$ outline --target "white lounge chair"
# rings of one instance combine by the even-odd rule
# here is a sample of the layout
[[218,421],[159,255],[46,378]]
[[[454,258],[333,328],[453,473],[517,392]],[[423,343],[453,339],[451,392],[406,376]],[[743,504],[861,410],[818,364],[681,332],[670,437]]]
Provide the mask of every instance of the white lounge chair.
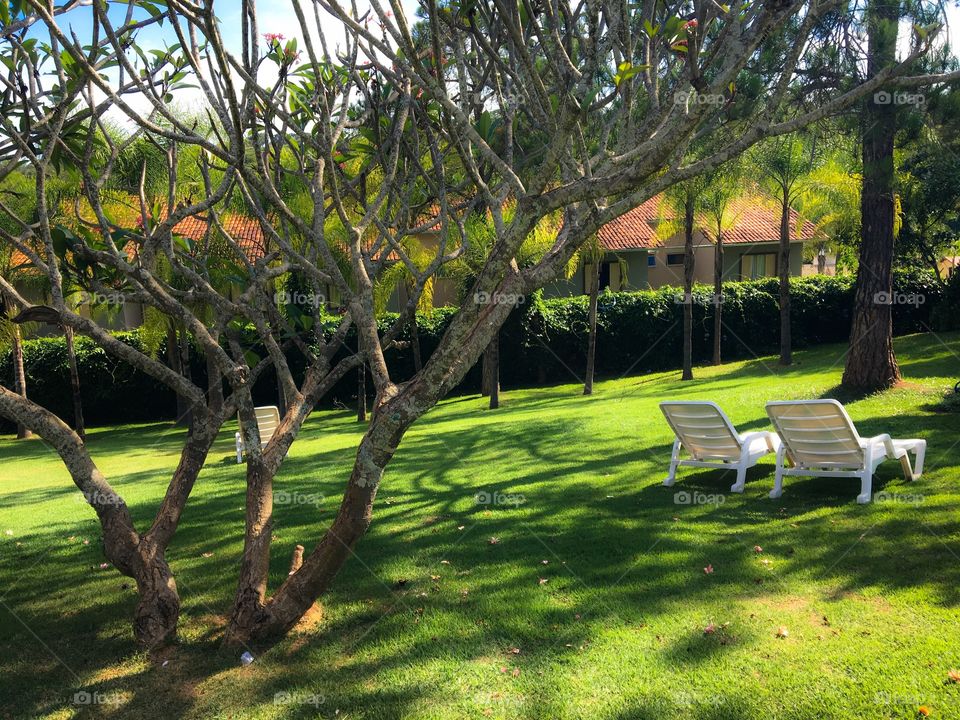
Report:
[[[743,492],[747,469],[755,465],[761,457],[779,449],[779,440],[773,432],[765,431],[738,433],[726,415],[715,403],[707,401],[666,401],[660,403],[661,410],[676,436],[673,447],[668,477],[664,480],[663,485],[668,487],[674,484],[677,467],[681,465],[710,468],[735,469],[737,473],[735,482],[731,488],[731,492]],[[687,459],[680,459],[680,449],[684,447],[691,457]]]
[[[254,408],[261,441],[261,446],[265,446],[269,442],[280,423],[279,410],[277,406],[263,406]],[[244,449],[242,434],[238,431],[235,436],[237,463],[242,463],[242,456]]]
[[[877,467],[886,459],[899,459],[907,481],[918,479],[922,473],[926,444],[922,439],[893,440],[887,433],[865,439],[860,437],[844,407],[836,400],[817,400],[769,402],[766,406],[768,414],[782,441],[777,457],[775,486],[769,497],[780,498],[784,476],[855,477],[861,480],[861,491],[857,498],[858,503],[870,503],[872,495],[872,478]],[[908,452],[915,454],[915,467],[911,468]],[[785,467],[785,459],[793,467]]]

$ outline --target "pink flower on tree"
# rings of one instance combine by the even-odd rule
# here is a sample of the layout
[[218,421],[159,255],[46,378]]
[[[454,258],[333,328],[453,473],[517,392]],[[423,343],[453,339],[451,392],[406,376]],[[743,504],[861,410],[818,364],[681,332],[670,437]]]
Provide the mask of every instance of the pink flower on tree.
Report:
[[280,33],[265,33],[263,37],[270,44],[281,41],[285,39],[284,35]]

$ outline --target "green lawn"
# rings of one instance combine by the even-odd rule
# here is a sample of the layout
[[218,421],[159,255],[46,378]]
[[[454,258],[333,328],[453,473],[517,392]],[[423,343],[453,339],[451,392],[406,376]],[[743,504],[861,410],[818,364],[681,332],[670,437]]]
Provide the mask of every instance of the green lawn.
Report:
[[[727,495],[734,474],[681,468],[675,489],[662,488],[672,438],[655,404],[663,398],[708,398],[718,401],[741,430],[767,428],[765,400],[827,396],[840,380],[844,347],[832,346],[796,353],[797,365],[784,371],[769,359],[698,369],[696,382],[680,384],[674,372],[600,382],[593,398],[582,398],[576,385],[506,392],[504,407],[491,413],[477,396],[446,401],[410,430],[383,482],[370,532],[324,602],[323,614],[245,667],[218,643],[221,615],[231,600],[242,537],[243,473],[233,459],[233,429],[225,430],[194,492],[169,555],[184,601],[180,644],[153,660],[135,651],[129,626],[136,593],[113,568],[100,569],[99,525],[57,459],[42,442],[0,438],[0,717],[10,717],[463,718],[582,718],[620,720],[647,718],[914,718],[922,704],[934,718],[960,718],[960,685],[947,683],[948,671],[960,668],[960,433],[960,415],[938,411],[939,400],[960,374],[960,335],[902,337],[896,344],[906,382],[902,388],[847,404],[861,432],[928,439],[925,475],[916,484],[905,483],[894,461],[880,467],[874,488],[910,500],[857,506],[858,480],[787,478],[783,499],[771,501],[772,457],[750,472],[744,495]],[[317,412],[292,450],[276,486],[296,502],[277,506],[273,586],[285,575],[293,545],[314,543],[334,513],[360,428],[346,412]],[[152,516],[177,457],[181,431],[159,424],[94,430],[89,443],[102,469],[127,500],[141,528]],[[676,505],[672,497],[679,490],[726,494],[722,505]],[[83,706],[72,701],[78,689],[100,694],[109,704]],[[497,497],[501,504],[477,504],[478,491]]]

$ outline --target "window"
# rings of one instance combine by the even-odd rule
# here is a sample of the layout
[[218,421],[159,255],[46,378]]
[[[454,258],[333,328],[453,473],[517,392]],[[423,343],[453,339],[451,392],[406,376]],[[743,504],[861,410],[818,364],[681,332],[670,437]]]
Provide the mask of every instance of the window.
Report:
[[648,254],[647,259],[648,268],[649,267],[655,267],[656,265],[656,259],[655,255],[651,254]]
[[685,253],[677,253],[675,254],[667,254],[666,259],[666,265],[671,266],[683,265],[684,261]]
[[762,254],[745,254],[741,256],[740,265],[740,280],[746,280],[775,276],[777,271],[776,253],[766,253]]

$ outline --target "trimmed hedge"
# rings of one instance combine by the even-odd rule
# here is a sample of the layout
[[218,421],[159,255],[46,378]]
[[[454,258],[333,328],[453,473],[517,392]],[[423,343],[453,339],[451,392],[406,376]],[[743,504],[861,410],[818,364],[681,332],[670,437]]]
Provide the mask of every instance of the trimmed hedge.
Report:
[[[514,311],[501,331],[501,381],[505,387],[580,381],[586,361],[588,298],[580,297],[545,299],[538,295]],[[674,287],[653,291],[602,294],[599,302],[597,366],[598,375],[636,374],[679,367],[682,338],[682,294]],[[85,418],[90,425],[171,419],[175,416],[176,400],[171,390],[104,352],[89,339],[77,337],[77,351]],[[722,351],[725,361],[777,353],[779,338],[778,282],[772,278],[755,281],[727,283],[724,287]],[[848,340],[855,285],[853,277],[815,276],[791,280],[794,348]],[[72,410],[65,341],[60,337],[29,340],[24,343],[29,396],[69,422]],[[895,273],[897,299],[923,299],[913,304],[893,304],[895,335],[928,330],[932,315],[951,320],[959,315],[952,310],[960,301],[960,281],[952,284],[947,301],[931,273]],[[694,362],[705,362],[712,356],[712,286],[694,287]],[[434,350],[456,310],[442,307],[418,318],[418,334],[424,359]],[[397,381],[410,377],[414,369],[410,346],[388,351],[387,361]],[[356,375],[351,373],[328,395],[328,402],[354,403],[356,396]],[[276,404],[276,379],[269,371],[260,379],[253,395],[259,404]],[[456,392],[475,392],[479,389],[480,367],[473,367]],[[6,384],[12,381],[12,357],[9,352],[0,358],[0,375]],[[193,377],[204,383],[205,364],[198,355],[191,362]],[[138,332],[116,333],[122,341],[140,348]],[[304,361],[299,356],[290,358],[294,375],[301,375]],[[385,329],[397,316],[388,314],[380,321]],[[346,339],[347,347],[356,347],[353,334]],[[9,431],[11,425],[0,422],[0,430]]]

